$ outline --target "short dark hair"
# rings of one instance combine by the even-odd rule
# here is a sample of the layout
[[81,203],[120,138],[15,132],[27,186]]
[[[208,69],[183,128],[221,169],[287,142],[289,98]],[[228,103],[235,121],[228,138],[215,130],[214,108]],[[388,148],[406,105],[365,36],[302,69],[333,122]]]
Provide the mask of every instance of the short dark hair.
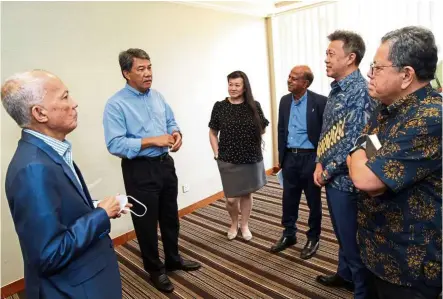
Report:
[[365,53],[365,44],[361,36],[355,32],[342,30],[337,30],[327,36],[330,42],[338,40],[344,42],[343,48],[346,54],[355,53],[356,57],[355,62],[358,67],[363,58]]
[[413,68],[419,81],[430,81],[434,78],[436,70],[438,58],[437,53],[437,48],[434,36],[432,32],[426,28],[415,26],[408,26],[389,32],[381,39],[382,43],[388,42],[390,48],[388,58],[399,70],[406,66],[409,66]]
[[132,69],[133,63],[133,58],[137,58],[150,60],[149,56],[144,50],[136,48],[131,48],[127,50],[120,52],[119,57],[119,62],[122,74],[125,79],[126,79],[123,72],[125,71],[129,71]]

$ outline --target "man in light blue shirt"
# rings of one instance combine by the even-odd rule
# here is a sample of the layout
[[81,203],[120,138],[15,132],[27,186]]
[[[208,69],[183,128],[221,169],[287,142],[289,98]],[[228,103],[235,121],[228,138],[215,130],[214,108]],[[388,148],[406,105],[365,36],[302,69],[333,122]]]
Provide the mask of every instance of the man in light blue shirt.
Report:
[[[150,273],[150,278],[156,288],[165,292],[172,292],[174,288],[165,271],[183,270],[188,271],[200,269],[200,263],[181,259],[178,250],[178,243],[179,227],[177,197],[178,191],[178,184],[173,160],[168,153],[168,147],[171,152],[179,151],[182,143],[182,136],[171,109],[159,92],[151,88],[152,82],[152,66],[149,55],[142,49],[129,49],[120,53],[119,60],[122,73],[127,82],[126,86],[109,99],[105,108],[103,121],[106,144],[110,153],[122,159],[122,170],[127,195],[133,196],[147,206],[147,214],[140,218],[131,214],[135,230],[140,247],[145,270]],[[157,228],[159,222],[165,255],[165,265],[159,258],[158,249]]]

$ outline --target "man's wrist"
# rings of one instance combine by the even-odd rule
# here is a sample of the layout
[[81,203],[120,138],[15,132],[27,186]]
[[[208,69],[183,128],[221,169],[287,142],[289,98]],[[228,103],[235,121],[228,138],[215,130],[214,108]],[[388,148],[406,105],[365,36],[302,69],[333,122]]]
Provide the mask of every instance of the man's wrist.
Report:
[[330,178],[326,170],[324,170],[321,174],[322,180],[325,182],[329,181]]
[[349,151],[349,156],[353,156],[351,155],[353,154],[360,149],[364,149],[362,145],[359,144],[355,146]]

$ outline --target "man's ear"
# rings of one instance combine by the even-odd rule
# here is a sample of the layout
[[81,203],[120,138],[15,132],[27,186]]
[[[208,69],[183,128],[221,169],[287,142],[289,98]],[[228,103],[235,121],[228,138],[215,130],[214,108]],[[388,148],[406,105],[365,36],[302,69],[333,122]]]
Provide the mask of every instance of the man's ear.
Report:
[[415,71],[412,67],[408,66],[407,66],[403,68],[402,73],[403,75],[401,88],[404,90],[408,88],[412,83],[414,79],[416,76]]
[[127,81],[128,80],[130,79],[130,72],[126,70],[123,71],[123,75]]
[[41,106],[36,105],[31,108],[31,113],[34,119],[39,123],[46,123],[48,120],[47,112],[46,109]]
[[356,64],[355,59],[356,61],[356,55],[355,53],[351,53],[347,56],[349,56],[348,65],[349,66],[353,64]]

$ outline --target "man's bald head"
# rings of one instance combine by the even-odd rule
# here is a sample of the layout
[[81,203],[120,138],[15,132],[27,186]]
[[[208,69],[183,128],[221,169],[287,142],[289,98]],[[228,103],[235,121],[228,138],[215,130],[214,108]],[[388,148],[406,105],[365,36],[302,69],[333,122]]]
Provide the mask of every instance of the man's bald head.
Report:
[[309,83],[308,87],[311,85],[314,79],[313,73],[309,67],[310,66],[304,65],[300,65],[292,68],[291,73],[293,72],[299,74],[303,76],[305,80],[309,81]]
[[16,74],[6,79],[1,88],[1,97],[2,103],[8,113],[16,122],[21,127],[26,127],[30,125],[31,121],[31,107],[42,102],[46,93],[45,85],[51,81],[59,80],[56,76],[46,71],[40,70],[33,70],[27,72]]
[[288,90],[296,96],[300,95],[301,96],[303,95],[312,83],[314,79],[313,73],[309,67],[305,65],[299,65],[292,68],[291,72],[288,78]]

